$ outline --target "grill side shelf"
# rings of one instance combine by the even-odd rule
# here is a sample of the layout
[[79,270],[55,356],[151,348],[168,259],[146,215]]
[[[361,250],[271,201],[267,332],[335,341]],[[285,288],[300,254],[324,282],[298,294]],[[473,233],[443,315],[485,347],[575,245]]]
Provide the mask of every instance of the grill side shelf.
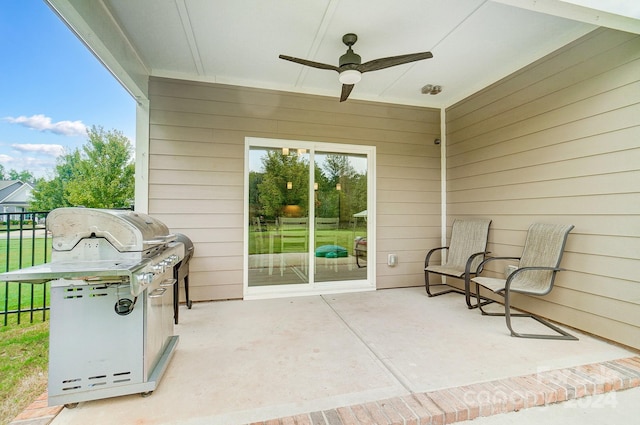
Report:
[[94,281],[99,281],[106,277],[127,277],[131,275],[132,269],[140,267],[140,262],[128,263],[96,261],[85,265],[81,262],[71,262],[67,263],[63,262],[43,264],[0,274],[0,281],[21,282],[26,282],[40,284],[53,280],[64,279]]

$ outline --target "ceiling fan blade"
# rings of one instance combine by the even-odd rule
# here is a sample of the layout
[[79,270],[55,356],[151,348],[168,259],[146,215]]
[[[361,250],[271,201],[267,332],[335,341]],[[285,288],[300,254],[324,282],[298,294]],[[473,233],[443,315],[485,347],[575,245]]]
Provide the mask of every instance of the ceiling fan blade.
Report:
[[279,55],[279,58],[282,59],[293,62],[312,67],[322,69],[333,70],[338,72],[340,70],[336,66],[307,60],[284,55]]
[[342,86],[342,90],[340,100],[340,102],[342,102],[346,101],[351,92],[354,87],[354,84],[343,84]]
[[379,70],[394,66],[426,59],[432,58],[433,56],[431,52],[423,52],[390,57],[382,58],[366,62],[358,66],[356,69],[362,73],[372,71]]

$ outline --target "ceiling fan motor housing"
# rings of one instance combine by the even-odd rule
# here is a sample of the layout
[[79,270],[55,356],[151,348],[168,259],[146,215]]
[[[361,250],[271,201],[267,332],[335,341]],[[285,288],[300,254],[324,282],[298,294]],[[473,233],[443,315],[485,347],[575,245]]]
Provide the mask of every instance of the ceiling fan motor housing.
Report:
[[348,51],[340,57],[339,62],[339,67],[342,68],[349,65],[353,65],[352,67],[348,67],[347,69],[354,68],[361,63],[361,58],[359,54],[354,53],[350,46]]

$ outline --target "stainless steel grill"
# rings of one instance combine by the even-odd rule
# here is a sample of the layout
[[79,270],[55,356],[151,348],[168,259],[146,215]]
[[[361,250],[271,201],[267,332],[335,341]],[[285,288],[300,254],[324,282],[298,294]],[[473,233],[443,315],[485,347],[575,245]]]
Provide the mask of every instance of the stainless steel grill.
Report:
[[72,406],[79,402],[134,393],[150,394],[156,388],[172,356],[178,341],[173,330],[174,267],[185,258],[185,245],[161,222],[145,214],[128,211],[79,208],[61,208],[51,212],[47,219],[47,230],[51,232],[53,244],[52,259],[50,263],[1,274],[0,280],[40,283],[51,281],[51,301],[49,371],[49,404]]

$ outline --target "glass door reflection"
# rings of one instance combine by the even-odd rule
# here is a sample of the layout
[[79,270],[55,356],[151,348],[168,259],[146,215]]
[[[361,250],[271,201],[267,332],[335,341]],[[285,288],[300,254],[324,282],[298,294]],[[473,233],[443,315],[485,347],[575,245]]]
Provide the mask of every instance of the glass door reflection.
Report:
[[272,148],[268,147],[250,147],[249,156],[249,241],[248,248],[249,265],[248,286],[309,284],[309,155],[306,149],[291,147]]
[[248,287],[278,285],[312,285],[316,283],[325,286],[333,282],[362,281],[367,279],[368,252],[367,247],[368,232],[367,213],[368,191],[368,160],[366,154],[324,151],[311,151],[293,146],[249,146],[248,211]]
[[367,253],[366,249],[367,233],[366,211],[367,207],[367,156],[363,155],[317,151],[314,156],[315,166],[314,183],[315,217],[314,246],[315,270],[314,281],[325,282],[366,279]]

